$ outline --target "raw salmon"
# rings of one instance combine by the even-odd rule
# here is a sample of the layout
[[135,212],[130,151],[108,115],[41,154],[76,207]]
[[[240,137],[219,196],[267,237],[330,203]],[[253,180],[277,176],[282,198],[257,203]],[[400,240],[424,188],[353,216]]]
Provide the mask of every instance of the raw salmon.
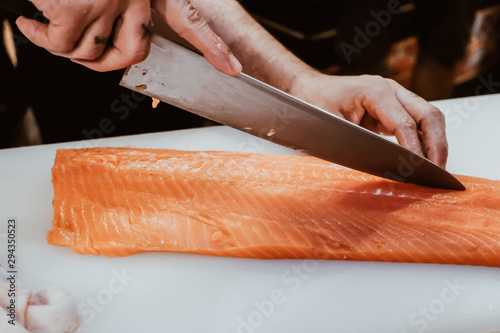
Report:
[[227,152],[200,152],[154,149],[114,148],[96,148],[76,150],[58,150],[53,168],[54,206],[53,228],[48,234],[48,243],[55,245],[68,246],[78,253],[115,257],[150,251],[167,251],[209,255],[270,259],[295,258],[479,265],[500,267],[500,181],[463,176],[457,177],[468,189],[461,192],[435,189],[390,181],[355,171],[336,167],[330,163],[312,157],[288,156]]

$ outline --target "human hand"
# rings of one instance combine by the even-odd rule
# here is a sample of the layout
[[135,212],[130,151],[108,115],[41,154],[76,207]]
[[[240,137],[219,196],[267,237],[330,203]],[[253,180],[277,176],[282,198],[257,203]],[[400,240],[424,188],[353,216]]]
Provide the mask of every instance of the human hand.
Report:
[[229,48],[210,28],[206,22],[198,13],[189,0],[41,0],[31,0],[50,22],[46,24],[20,16],[16,22],[21,32],[35,44],[56,55],[65,57],[97,71],[108,71],[123,68],[141,61],[148,55],[152,33],[151,8],[155,8],[172,29],[201,51],[210,63],[219,70],[229,75],[237,75],[241,70],[241,65],[231,52]]
[[400,144],[415,153],[428,158],[440,167],[445,168],[448,154],[448,148],[445,130],[445,119],[441,111],[420,97],[407,90],[394,81],[377,76],[331,76],[313,72],[299,74],[293,83],[290,90],[291,94],[352,122],[378,133],[386,135],[395,135]]

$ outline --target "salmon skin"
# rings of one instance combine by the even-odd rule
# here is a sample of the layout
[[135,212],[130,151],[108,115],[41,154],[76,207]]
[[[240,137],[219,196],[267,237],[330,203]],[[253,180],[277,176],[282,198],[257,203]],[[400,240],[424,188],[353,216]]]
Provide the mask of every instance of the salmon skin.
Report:
[[200,152],[157,149],[115,148],[58,149],[52,170],[54,191],[54,211],[53,228],[48,233],[47,242],[53,245],[68,246],[77,253],[115,257],[153,251],[179,252],[206,255],[270,259],[322,259],[475,265],[500,267],[500,181],[458,175],[467,188],[464,192],[428,188],[412,184],[399,183],[351,170],[341,169],[330,163],[313,157],[288,156],[227,152]]

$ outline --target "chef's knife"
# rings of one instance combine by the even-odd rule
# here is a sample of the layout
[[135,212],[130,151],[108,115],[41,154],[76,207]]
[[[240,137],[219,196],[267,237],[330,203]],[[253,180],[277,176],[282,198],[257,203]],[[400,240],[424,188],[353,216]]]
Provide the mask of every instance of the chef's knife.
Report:
[[165,38],[154,34],[149,55],[144,61],[128,68],[119,84],[123,86],[222,124],[235,128],[256,136],[347,167],[378,176],[398,181],[445,189],[464,190],[465,188],[455,177],[429,160],[415,154],[405,148],[361,127],[266,84],[243,73],[233,77],[223,74],[210,65],[207,60],[197,53]]

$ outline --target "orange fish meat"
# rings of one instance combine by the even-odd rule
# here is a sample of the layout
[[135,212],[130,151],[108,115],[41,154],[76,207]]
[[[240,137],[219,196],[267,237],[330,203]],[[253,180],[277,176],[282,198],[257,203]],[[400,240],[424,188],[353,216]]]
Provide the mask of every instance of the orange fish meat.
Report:
[[270,259],[294,258],[475,265],[500,267],[500,181],[464,176],[457,177],[468,189],[461,192],[436,189],[395,182],[347,169],[340,169],[330,163],[311,157],[225,152],[199,152],[158,149],[116,148],[58,149],[53,169],[54,205],[53,229],[48,232],[48,242],[53,245],[68,246],[77,253],[115,257],[153,251],[179,252],[206,255]]

